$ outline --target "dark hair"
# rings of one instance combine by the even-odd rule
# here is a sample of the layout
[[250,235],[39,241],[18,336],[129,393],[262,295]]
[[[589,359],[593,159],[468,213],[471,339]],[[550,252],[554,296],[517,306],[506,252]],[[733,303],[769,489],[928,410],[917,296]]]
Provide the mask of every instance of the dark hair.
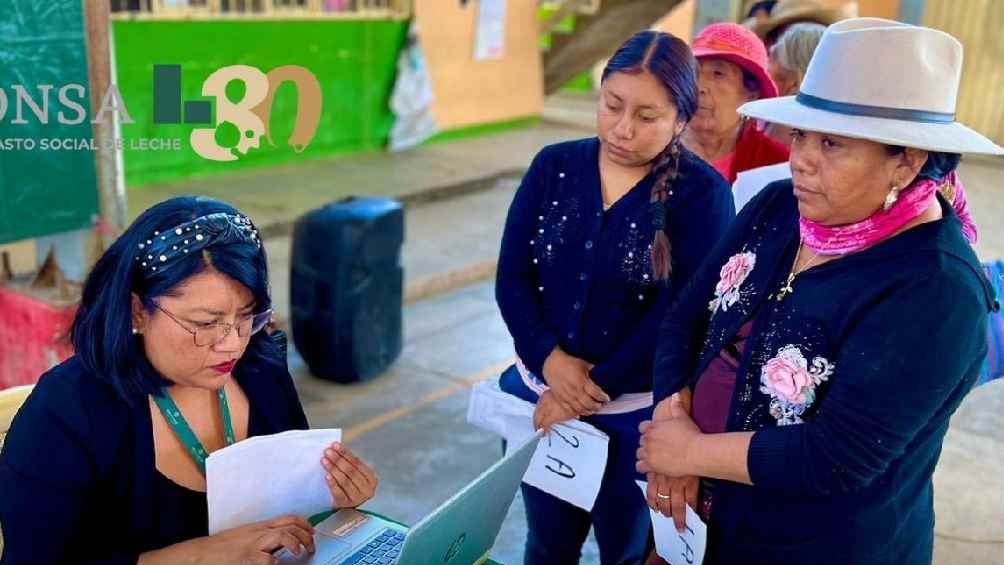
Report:
[[[938,152],[929,152],[927,160],[918,173],[916,180],[926,179],[934,181],[939,181],[956,169],[961,160],[961,154],[956,153]],[[887,154],[891,156],[901,154],[906,151],[904,146],[886,145]]]
[[740,67],[743,85],[748,92],[756,94],[757,98],[760,98],[761,88],[760,81],[750,72]]
[[768,12],[768,15],[772,11],[775,5],[777,4],[777,0],[764,0],[762,1],[757,1],[752,4],[747,12],[746,18],[751,18],[755,16],[756,12],[762,9]]
[[[138,257],[156,233],[166,233],[187,222],[216,212],[241,216],[235,208],[223,202],[203,197],[184,196],[170,199],[153,206],[138,217],[98,260],[84,284],[81,302],[71,329],[71,336],[77,358],[93,376],[112,385],[127,403],[150,394],[159,394],[160,388],[171,384],[154,369],[145,356],[140,339],[132,334],[132,293],[136,294],[150,313],[155,310],[155,299],[172,293],[180,283],[210,267],[248,288],[255,299],[255,313],[271,308],[265,251],[257,243],[234,231],[209,240],[201,251],[173,259],[170,267],[155,271],[144,269]],[[253,337],[234,370],[238,371],[262,362],[284,367],[283,355],[267,333],[260,332]]]
[[[679,120],[686,123],[694,116],[698,108],[697,62],[686,43],[668,33],[646,30],[636,34],[623,43],[606,65],[602,75],[603,82],[614,73],[637,74],[647,72],[657,78],[663,85],[671,102],[676,108]],[[667,145],[653,160],[652,172],[655,178],[651,193],[651,219],[655,232],[651,256],[654,278],[658,281],[666,281],[671,273],[671,247],[666,230],[668,197],[673,194],[672,185],[679,175],[680,142],[677,135]]]

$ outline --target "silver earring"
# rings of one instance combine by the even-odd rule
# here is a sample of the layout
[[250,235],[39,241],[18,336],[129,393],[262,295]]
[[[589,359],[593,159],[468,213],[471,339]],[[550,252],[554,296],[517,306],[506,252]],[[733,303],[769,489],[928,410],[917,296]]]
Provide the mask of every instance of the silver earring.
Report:
[[883,210],[888,211],[891,209],[898,199],[900,189],[897,185],[893,185],[886,198],[883,205]]

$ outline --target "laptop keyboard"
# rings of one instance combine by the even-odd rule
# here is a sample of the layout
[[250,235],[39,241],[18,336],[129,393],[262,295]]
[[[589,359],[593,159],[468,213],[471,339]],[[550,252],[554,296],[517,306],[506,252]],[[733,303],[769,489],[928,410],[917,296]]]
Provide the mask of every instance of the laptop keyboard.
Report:
[[387,565],[396,563],[405,539],[405,534],[392,529],[387,528],[369,543],[354,554],[340,563],[344,565]]

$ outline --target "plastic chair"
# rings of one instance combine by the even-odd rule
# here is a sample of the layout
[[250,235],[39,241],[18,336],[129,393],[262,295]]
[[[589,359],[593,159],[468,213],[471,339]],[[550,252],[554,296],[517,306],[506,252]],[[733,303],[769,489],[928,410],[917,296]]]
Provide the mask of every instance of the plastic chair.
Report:
[[[0,391],[0,448],[2,448],[7,433],[14,417],[29,395],[32,390],[34,385],[24,385],[13,387]],[[3,533],[0,529],[0,556],[3,552]]]
[[0,446],[2,446],[6,435],[10,427],[11,422],[18,411],[29,395],[34,385],[24,385],[10,388],[0,391]]

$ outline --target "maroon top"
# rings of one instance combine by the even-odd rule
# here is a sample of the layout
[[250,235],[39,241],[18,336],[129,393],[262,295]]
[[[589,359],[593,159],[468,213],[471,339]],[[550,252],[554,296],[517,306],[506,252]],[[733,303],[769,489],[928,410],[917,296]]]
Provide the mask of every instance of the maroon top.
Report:
[[[752,324],[752,320],[744,324],[738,331],[733,341],[726,345],[709,364],[696,383],[692,398],[692,418],[703,433],[720,433],[725,431],[731,402],[736,383],[736,374]],[[702,479],[697,512],[706,521],[710,519],[713,495],[713,485]]]
[[753,321],[749,321],[740,328],[734,340],[720,351],[719,355],[710,362],[698,380],[693,394],[692,405],[692,417],[703,433],[719,433],[725,431],[728,413],[736,381],[736,373]]

